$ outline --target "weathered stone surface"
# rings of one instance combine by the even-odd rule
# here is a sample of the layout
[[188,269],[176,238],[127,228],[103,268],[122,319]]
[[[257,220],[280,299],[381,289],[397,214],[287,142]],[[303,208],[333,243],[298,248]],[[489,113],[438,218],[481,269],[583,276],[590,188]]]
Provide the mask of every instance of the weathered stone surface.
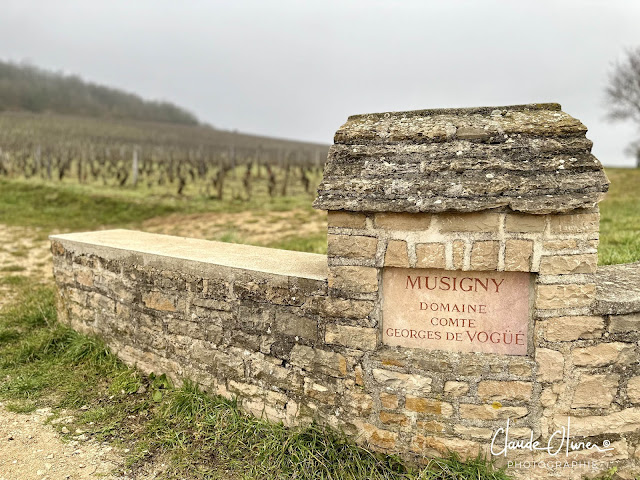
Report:
[[300,393],[302,390],[303,377],[290,369],[275,364],[274,359],[255,355],[251,362],[250,370],[252,378],[262,382],[266,387],[276,386],[286,391],[295,391]]
[[596,288],[594,284],[570,284],[568,285],[538,285],[537,290],[536,307],[540,309],[557,309],[579,307],[589,306],[595,300]]
[[500,220],[500,215],[495,213],[485,212],[477,213],[455,214],[442,215],[438,217],[440,224],[440,231],[445,232],[497,232]]
[[276,310],[274,326],[274,331],[279,334],[295,336],[312,340],[316,340],[318,335],[317,332],[318,326],[317,319],[304,316],[301,312],[293,309],[280,308]]
[[505,271],[531,271],[531,261],[533,253],[533,242],[529,240],[507,240],[505,243]]
[[445,431],[446,426],[445,424],[434,420],[429,420],[427,421],[417,421],[416,424],[417,429],[419,432],[438,433]]
[[543,232],[546,227],[546,217],[538,215],[514,214],[508,214],[506,217],[505,231],[510,232],[526,233],[535,232]]
[[379,415],[380,422],[386,425],[396,425],[404,427],[408,425],[410,421],[409,417],[407,415],[400,413],[389,412],[385,411],[381,411]]
[[416,245],[416,268],[446,268],[445,246],[443,243],[425,243]]
[[533,387],[532,383],[519,381],[494,381],[489,380],[478,383],[478,396],[484,401],[521,401],[530,399]]
[[465,382],[453,381],[447,381],[444,385],[444,394],[449,395],[456,397],[464,395],[469,391],[469,384]]
[[479,241],[472,244],[470,270],[481,271],[487,270],[492,271],[497,270],[500,244],[496,241]]
[[572,360],[574,365],[581,366],[599,367],[616,363],[628,363],[632,361],[634,354],[634,349],[633,345],[620,342],[613,342],[609,343],[602,343],[594,346],[574,349],[572,353]]
[[380,402],[383,408],[392,410],[397,408],[399,403],[399,399],[397,395],[384,392],[380,392]]
[[635,314],[619,315],[610,316],[609,331],[612,333],[621,333],[636,332],[640,331],[640,313],[633,313]]
[[175,304],[175,300],[159,292],[151,292],[144,294],[142,300],[146,307],[156,310],[163,311],[167,311],[172,312],[176,310]]
[[375,380],[377,382],[388,389],[398,391],[405,391],[425,394],[431,391],[432,378],[414,374],[406,374],[384,369],[373,369],[372,373]]
[[437,400],[429,398],[415,397],[411,395],[407,395],[405,401],[405,408],[410,411],[421,413],[437,415],[448,417],[452,415],[453,411],[451,404]]
[[317,299],[319,303],[319,310],[322,314],[330,317],[351,318],[357,319],[366,318],[372,311],[374,307],[374,302],[366,300],[358,300],[344,299],[332,297],[324,297]]
[[564,358],[561,352],[553,350],[541,348],[537,348],[535,358],[538,365],[538,379],[543,382],[553,382],[562,380],[564,368]]
[[314,206],[319,209],[379,212],[440,212],[449,211],[470,212],[501,207],[534,214],[568,211],[579,208],[592,208],[608,189],[608,182],[600,164],[589,152],[591,144],[584,137],[586,129],[579,121],[562,112],[556,103],[486,108],[429,110],[353,116],[337,131]]
[[328,256],[334,256],[352,258],[374,258],[376,253],[378,240],[374,237],[363,236],[359,235],[338,235],[328,234]]
[[365,384],[364,373],[363,369],[361,365],[356,365],[354,368],[355,384],[359,386],[364,386]]
[[454,270],[462,270],[464,266],[464,262],[465,242],[461,240],[455,240],[452,245],[452,262]]
[[445,437],[440,437],[417,435],[413,439],[410,448],[413,451],[422,455],[433,457],[442,457],[447,455],[451,451],[455,451],[460,455],[462,459],[472,459],[476,457],[484,450],[480,443],[462,439]]
[[580,339],[591,339],[601,337],[604,330],[604,319],[599,316],[569,316],[567,317],[552,317],[540,323],[544,338],[549,341],[554,342],[574,341]]
[[562,239],[560,240],[551,240],[543,242],[543,248],[546,250],[556,251],[560,250],[575,249],[577,248],[578,244],[576,239]]
[[88,270],[81,270],[83,271],[78,271],[76,274],[76,281],[81,285],[88,287],[92,287],[94,283],[94,273]]
[[332,211],[328,213],[328,227],[348,228],[361,229],[365,228],[366,222],[366,217],[364,214],[345,211]]
[[388,450],[394,448],[396,445],[398,433],[378,428],[373,425],[365,423],[363,427],[368,443],[377,448],[384,450]]
[[407,241],[399,240],[390,240],[387,247],[384,259],[384,265],[392,267],[403,267],[407,268],[409,266],[408,261]]
[[579,378],[579,382],[574,393],[571,406],[575,408],[594,407],[605,408],[609,406],[617,393],[619,379],[619,375],[583,375]]
[[340,325],[328,325],[326,329],[325,340],[326,344],[334,344],[341,345],[360,350],[375,350],[377,343],[378,329],[374,328],[357,327]]
[[454,426],[454,432],[460,436],[468,436],[487,440],[491,439],[494,433],[492,429],[478,427],[459,425]]
[[427,214],[395,213],[377,213],[374,218],[375,227],[389,230],[400,231],[423,231],[428,229],[431,222],[431,215]]
[[553,392],[552,388],[545,388],[541,393],[540,398],[540,402],[543,407],[548,408],[552,406],[556,403],[558,395],[554,392]]
[[[577,417],[571,417],[571,427],[573,432],[580,432],[580,435],[587,437],[609,433],[617,434],[640,431],[640,408],[634,407],[615,412],[608,415],[600,415]],[[566,415],[561,415],[553,418],[556,425],[566,425]]]
[[522,363],[515,361],[510,362],[508,369],[510,374],[520,377],[532,377],[533,373],[533,363],[529,358],[525,358]]
[[640,312],[640,262],[635,263],[605,266],[599,267],[596,276],[597,291],[595,308],[597,313],[617,315]]
[[599,231],[599,213],[580,213],[578,214],[554,215],[549,217],[550,230],[552,234],[588,233]]
[[470,404],[460,404],[460,417],[468,419],[489,420],[504,420],[508,418],[514,419],[524,417],[528,412],[527,407],[503,407],[499,402],[495,402],[492,404],[484,404],[480,405]]
[[316,371],[322,374],[337,377],[344,377],[346,374],[346,360],[344,356],[338,353],[317,349],[303,345],[295,345],[291,352],[291,363],[310,371]]
[[558,255],[544,256],[541,258],[540,269],[540,274],[553,274],[551,275],[564,274],[595,273],[597,265],[597,254],[568,255]]
[[627,396],[630,402],[635,403],[640,403],[640,376],[636,376],[629,379],[627,386]]
[[373,398],[368,394],[358,390],[349,390],[345,392],[343,403],[350,416],[351,415],[359,417],[367,417],[371,414],[373,407]]
[[330,288],[338,289],[353,292],[371,293],[378,291],[377,269],[373,267],[347,266],[335,266],[330,269],[328,283]]

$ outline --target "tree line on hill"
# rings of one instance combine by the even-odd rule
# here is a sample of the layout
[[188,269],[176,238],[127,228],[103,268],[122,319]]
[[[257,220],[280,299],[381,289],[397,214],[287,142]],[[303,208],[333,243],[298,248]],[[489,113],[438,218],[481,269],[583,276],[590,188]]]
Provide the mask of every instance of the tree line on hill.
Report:
[[0,61],[0,111],[26,111],[36,113],[53,112],[58,113],[102,118],[125,119],[145,121],[173,123],[187,125],[198,125],[199,121],[194,114],[169,102],[145,100],[137,95],[84,81],[78,76],[52,72],[34,66]]

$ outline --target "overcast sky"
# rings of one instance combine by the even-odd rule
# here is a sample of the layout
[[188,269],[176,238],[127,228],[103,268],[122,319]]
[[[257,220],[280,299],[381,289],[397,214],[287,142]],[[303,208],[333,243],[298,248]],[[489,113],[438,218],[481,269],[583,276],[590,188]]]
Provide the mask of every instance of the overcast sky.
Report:
[[588,137],[594,141],[594,153],[605,165],[632,165],[634,161],[624,155],[624,148],[640,130],[629,124],[606,123],[603,91],[611,65],[629,47],[640,45],[640,2],[636,0],[490,0],[304,1],[105,0],[59,1],[0,0],[0,59],[30,62],[37,66],[77,74],[90,81],[126,89],[147,98],[169,100],[194,112],[200,119],[220,128],[331,144],[333,134],[349,114],[440,107],[495,105],[553,101],[561,103],[564,111],[580,119],[589,129]]

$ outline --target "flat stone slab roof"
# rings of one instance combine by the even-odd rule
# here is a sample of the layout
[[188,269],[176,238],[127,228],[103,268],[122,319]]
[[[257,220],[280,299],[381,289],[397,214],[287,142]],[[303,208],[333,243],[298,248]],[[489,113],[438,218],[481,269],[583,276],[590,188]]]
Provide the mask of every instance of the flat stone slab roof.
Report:
[[375,212],[471,212],[492,209],[507,209],[536,214],[565,212],[580,208],[592,208],[601,200],[608,189],[608,182],[601,164],[591,153],[592,142],[585,137],[587,129],[580,121],[563,112],[559,104],[531,104],[510,106],[423,110],[352,115],[336,132],[314,206],[318,209]]
[[325,255],[261,247],[150,233],[120,229],[56,235],[52,235],[50,239],[60,242],[65,248],[73,250],[84,250],[88,253],[109,250],[109,259],[127,259],[132,253],[184,260],[206,264],[278,275],[304,278],[316,280],[326,280],[328,269]]

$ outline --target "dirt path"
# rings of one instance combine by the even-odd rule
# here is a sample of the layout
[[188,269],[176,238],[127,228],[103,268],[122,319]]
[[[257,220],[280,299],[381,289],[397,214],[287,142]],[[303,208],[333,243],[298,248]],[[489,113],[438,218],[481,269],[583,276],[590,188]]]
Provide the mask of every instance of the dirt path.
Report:
[[81,432],[77,432],[72,441],[64,442],[52,426],[44,423],[53,413],[47,408],[38,410],[34,413],[26,415],[13,413],[0,406],[0,480],[78,480],[102,478],[110,480],[123,477],[114,477],[109,474],[123,465],[123,458],[114,452],[112,447],[106,444],[100,444],[89,439]]
[[230,240],[263,245],[277,242],[293,236],[303,237],[326,233],[326,213],[319,211],[311,211],[299,209],[289,211],[222,213],[206,213],[186,215],[178,214],[149,219],[143,223],[142,229],[149,232],[216,240],[228,236],[232,236]]
[[[70,441],[64,441],[52,425],[44,424],[53,413],[47,408],[38,410],[34,413],[26,414],[18,414],[10,412],[0,402],[0,480],[75,480],[103,478],[108,480],[125,477],[110,477],[110,473],[123,465],[123,457],[115,452],[112,447],[92,441],[80,432]],[[34,229],[0,225],[0,309],[12,301],[17,283],[28,278],[29,281],[52,282],[52,271],[49,243],[44,234]]]
[[49,242],[44,234],[35,229],[23,227],[10,227],[0,224],[0,308],[9,303],[13,297],[13,290],[12,285],[23,277],[28,277],[36,281],[43,282],[52,281],[52,270],[51,257],[49,249]]

